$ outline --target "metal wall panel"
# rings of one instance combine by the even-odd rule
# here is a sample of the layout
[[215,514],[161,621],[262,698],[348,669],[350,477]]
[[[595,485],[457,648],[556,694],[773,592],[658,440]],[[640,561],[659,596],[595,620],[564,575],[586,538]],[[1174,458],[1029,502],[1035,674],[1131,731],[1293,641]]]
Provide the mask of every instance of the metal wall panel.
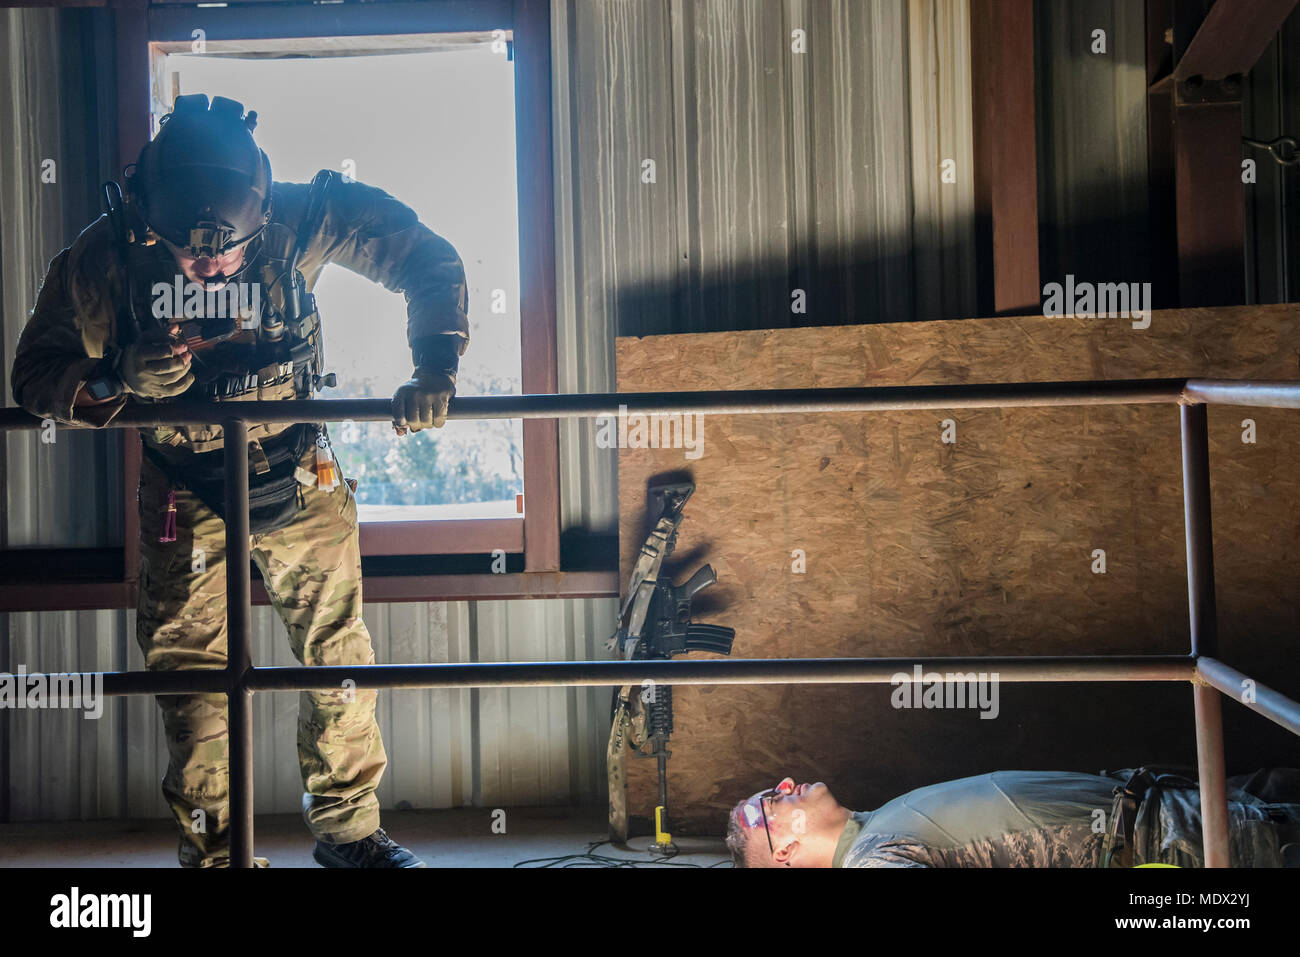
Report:
[[[625,335],[917,319],[917,287],[967,288],[973,269],[958,251],[971,245],[969,137],[965,2],[878,0],[868,3],[833,0],[628,0],[572,0],[567,26],[573,55],[567,109],[581,120],[574,130],[575,225],[584,240],[575,254],[581,292],[576,309],[603,315],[608,326]],[[915,127],[918,123],[927,164],[937,144],[951,151],[964,184],[943,197],[931,193],[937,169],[925,171],[927,193],[918,206],[913,190]],[[932,233],[941,198],[948,201],[953,233],[937,241]],[[925,276],[919,276],[914,221],[926,223]],[[949,248],[948,272],[932,271],[934,249]],[[807,312],[791,311],[792,291],[807,292]],[[927,298],[925,318],[940,318],[944,307]],[[912,94],[929,94],[918,116]]]
[[[967,16],[965,0],[621,0],[552,0],[560,384],[564,391],[613,391],[615,336],[767,326],[963,317],[973,313],[973,235]],[[379,794],[384,807],[484,806],[602,800],[610,689],[518,689],[474,691],[391,691],[380,696],[380,723],[391,761]],[[10,815],[16,819],[165,815],[158,788],[166,758],[155,702],[135,697],[111,702],[100,722],[50,713],[9,715]],[[617,602],[597,600],[366,605],[379,661],[561,660],[608,657],[602,641],[613,631]],[[139,669],[132,611],[8,615],[0,668]],[[28,181],[0,176],[0,281],[5,291],[5,342],[14,342],[48,261],[94,213],[94,196],[66,214],[45,212]],[[564,422],[560,430],[563,527],[609,533],[617,527],[616,452],[596,447],[594,422]],[[257,811],[298,811],[300,795],[295,743],[295,695],[258,695],[255,703]],[[31,160],[41,128],[67,123],[69,106],[99,118],[111,98],[60,101],[54,79],[19,85],[10,71],[0,104],[7,169]],[[9,514],[46,507],[62,526],[22,526],[34,542],[84,544],[71,535],[87,524],[66,506],[42,506],[37,488],[88,473],[55,458],[37,466],[10,450],[10,468],[30,472],[8,483]],[[4,43],[34,72],[61,43],[57,25],[93,34],[81,11],[58,21],[47,11],[3,11]],[[256,608],[254,660],[289,665],[289,651],[273,609]],[[85,81],[86,58],[60,65],[63,86]],[[937,166],[947,157],[956,160],[957,182],[942,183]],[[791,313],[791,289],[808,291],[808,313]],[[791,50],[795,29],[806,30],[807,53]],[[654,182],[641,182],[646,159],[655,160]]]
[[[1256,183],[1246,186],[1247,303],[1276,303],[1293,301],[1300,286],[1300,264],[1292,252],[1300,247],[1300,217],[1296,216],[1291,199],[1300,195],[1300,165],[1279,165],[1267,151],[1246,146],[1242,157],[1255,160]],[[1243,115],[1244,133],[1252,139],[1269,142],[1285,135],[1300,139],[1300,74],[1295,65],[1300,62],[1300,15],[1292,14],[1246,79]]]
[[[493,806],[601,801],[610,691],[598,688],[473,691],[388,691],[380,696],[379,721],[390,759],[379,794],[383,807]],[[89,55],[85,44],[112,43],[99,11],[0,10],[0,42],[9,68],[0,76],[0,282],[4,294],[5,397],[13,348],[50,259],[97,213],[96,185],[114,174],[112,158],[105,169],[60,165],[58,191],[39,184],[39,157],[84,154],[90,130],[116,108],[108,91],[97,101],[84,93],[92,75],[112,70],[111,48]],[[159,786],[167,758],[157,706],[151,698],[111,699],[101,720],[89,721],[71,712],[0,712],[0,792],[0,820],[166,817]],[[366,604],[364,614],[380,662],[606,658],[603,640],[614,630],[614,599],[476,603]],[[10,437],[6,490],[9,544],[82,545],[108,543],[120,493],[112,482],[102,496],[85,492],[116,471],[115,433],[61,433],[55,446],[43,446],[31,435]],[[0,614],[0,671],[138,670],[144,666],[134,638],[134,611]],[[266,694],[255,697],[257,812],[297,812],[302,804],[295,740],[298,695]],[[561,441],[568,523],[588,527],[616,528],[617,507],[611,453],[605,452],[605,473],[588,483],[590,450]],[[577,329],[561,304],[561,381],[601,392],[612,384],[612,340],[599,329]],[[272,608],[254,608],[255,662],[279,665],[293,664],[283,629]],[[559,232],[573,238],[562,208]]]
[[[108,10],[0,9],[0,49],[7,66],[0,78],[0,326],[4,332],[0,352],[4,405],[13,407],[9,371],[20,331],[35,304],[37,292],[52,258],[98,215],[97,185],[115,174],[117,141],[104,129],[102,111],[115,109],[110,54],[112,38]],[[118,509],[104,509],[103,503],[121,500],[116,464],[121,435],[110,431],[96,433],[67,430],[53,433],[53,444],[43,443],[36,433],[11,433],[0,439],[5,479],[5,526],[0,539],[5,545],[84,546],[120,544],[122,531]],[[90,481],[104,488],[104,498],[85,492]]]
[[[1036,5],[1036,74],[1041,282],[1062,281],[1067,273],[1092,282],[1130,282],[1150,279],[1144,4],[1125,0],[1041,0]],[[1094,34],[1104,30],[1105,53],[1093,53]]]
[[[913,248],[915,259],[915,319],[922,320],[973,317],[976,313],[976,285],[971,68],[969,8],[967,0],[911,0],[909,7],[909,40],[913,213]],[[943,176],[951,168],[953,176]]]
[[[594,55],[590,49],[576,45],[577,23],[572,3],[556,0],[552,5],[552,122],[556,228],[555,232],[558,388],[562,393],[607,393],[615,390],[613,317],[605,297],[603,276],[592,248],[600,245],[599,235],[588,231],[602,222],[590,204],[600,202],[599,190],[590,182],[591,172],[576,159],[590,155],[583,142],[602,128],[591,118],[593,70],[580,67]],[[586,528],[596,533],[616,534],[618,525],[617,450],[597,446],[595,421],[567,419],[559,421],[561,529]],[[584,58],[579,58],[579,49],[588,49]]]
[[[974,314],[974,225],[968,3],[964,0],[621,0],[557,0],[553,5],[554,63],[554,109],[561,390],[613,391],[613,337],[742,328],[967,317]],[[562,422],[562,524],[611,531],[618,521],[614,453],[595,446],[595,422]],[[797,288],[807,293],[807,311],[793,314],[790,297]],[[941,163],[955,161],[955,182],[941,180]]]

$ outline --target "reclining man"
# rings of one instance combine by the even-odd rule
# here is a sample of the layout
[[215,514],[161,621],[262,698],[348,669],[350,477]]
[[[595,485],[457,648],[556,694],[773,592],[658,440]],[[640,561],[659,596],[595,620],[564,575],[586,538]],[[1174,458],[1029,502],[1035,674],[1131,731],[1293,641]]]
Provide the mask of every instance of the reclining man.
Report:
[[[1204,867],[1198,786],[1192,778],[1143,770],[1097,775],[1067,772],[1000,771],[915,789],[870,812],[856,812],[841,806],[824,783],[797,784],[788,776],[773,789],[755,794],[732,809],[726,839],[736,867],[1100,867],[1162,863],[1185,867]],[[1228,780],[1231,866],[1237,867],[1300,866],[1300,770],[1277,767]]]

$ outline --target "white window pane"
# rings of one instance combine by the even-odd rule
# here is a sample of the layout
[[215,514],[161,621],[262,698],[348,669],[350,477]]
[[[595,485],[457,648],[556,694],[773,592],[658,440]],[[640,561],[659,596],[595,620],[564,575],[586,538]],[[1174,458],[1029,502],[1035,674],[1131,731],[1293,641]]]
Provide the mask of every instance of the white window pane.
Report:
[[[270,158],[275,180],[307,183],[320,168],[354,170],[356,179],[384,189],[415,210],[424,224],[453,244],[464,262],[469,292],[471,341],[458,377],[458,395],[520,394],[520,360],[517,197],[513,62],[483,46],[465,50],[386,56],[250,60],[212,56],[170,55],[166,74],[179,73],[180,92],[228,96],[259,114],[255,136]],[[517,421],[449,422],[444,429],[397,437],[388,423],[330,424],[330,431],[346,476],[359,479],[357,493],[362,521],[517,516],[515,495],[522,491],[522,423]],[[388,397],[412,372],[404,298],[338,266],[326,266],[315,287],[324,330],[327,369],[338,374],[339,388],[322,392],[321,397]]]

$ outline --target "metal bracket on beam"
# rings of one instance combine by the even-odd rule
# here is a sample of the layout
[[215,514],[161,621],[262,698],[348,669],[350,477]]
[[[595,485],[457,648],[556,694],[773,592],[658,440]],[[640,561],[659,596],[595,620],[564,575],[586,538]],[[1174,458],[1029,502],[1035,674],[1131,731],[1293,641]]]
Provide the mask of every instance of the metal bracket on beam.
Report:
[[1243,90],[1243,78],[1241,74],[1233,74],[1219,79],[1193,75],[1175,83],[1175,101],[1178,107],[1206,104],[1241,103]]

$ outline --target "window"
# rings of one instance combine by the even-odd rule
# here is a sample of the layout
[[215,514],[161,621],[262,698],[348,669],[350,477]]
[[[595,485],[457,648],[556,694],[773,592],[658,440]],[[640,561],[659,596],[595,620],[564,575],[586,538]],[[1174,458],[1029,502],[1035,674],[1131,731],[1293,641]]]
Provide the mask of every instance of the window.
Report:
[[[452,243],[464,262],[469,290],[471,337],[458,380],[458,395],[521,393],[517,187],[513,61],[509,56],[509,33],[425,39],[436,51],[278,58],[272,41],[262,50],[228,54],[219,40],[203,53],[164,53],[160,67],[167,100],[154,104],[154,126],[180,92],[227,96],[258,112],[256,138],[270,158],[275,180],[307,183],[322,166],[383,189],[413,208],[423,223]],[[421,528],[401,528],[405,550],[427,552],[492,547],[520,550],[523,497],[522,423],[517,420],[451,421],[444,429],[398,437],[385,422],[332,422],[330,433],[345,474],[358,480],[357,496],[367,552],[394,548],[373,526],[420,521]],[[327,265],[314,288],[323,321],[327,369],[338,374],[338,387],[320,396],[387,398],[411,372],[405,298],[337,265]],[[499,542],[464,541],[465,519],[513,519],[510,524],[495,523]],[[425,91],[414,99],[401,91]],[[461,519],[454,527],[434,523]]]
[[[555,392],[554,224],[551,204],[549,6],[544,0],[470,0],[423,6],[338,7],[311,24],[280,7],[236,7],[206,10],[202,54],[194,50],[194,14],[163,7],[150,10],[150,95],[157,115],[169,108],[176,92],[210,92],[185,88],[185,70],[221,70],[251,77],[239,98],[250,110],[267,101],[267,82],[259,83],[246,69],[342,70],[354,77],[333,88],[334,113],[353,112],[357,133],[347,134],[344,122],[322,123],[310,109],[296,111],[302,139],[313,124],[336,130],[294,175],[302,181],[327,164],[320,154],[338,156],[337,169],[358,153],[357,137],[367,140],[371,166],[398,170],[402,162],[384,157],[383,102],[406,121],[394,132],[391,152],[437,128],[430,120],[442,115],[454,126],[478,127],[487,157],[475,157],[474,181],[492,182],[493,202],[467,203],[485,214],[463,217],[454,234],[449,218],[423,206],[464,207],[468,190],[433,192],[436,176],[405,189],[356,165],[355,178],[386,189],[416,210],[426,224],[452,242],[465,262],[470,290],[471,341],[457,393]],[[559,571],[558,430],[553,419],[521,423],[450,423],[445,431],[392,441],[386,426],[338,423],[330,427],[346,469],[365,484],[361,536],[363,556],[522,553],[526,571]],[[404,370],[396,377],[359,366],[342,371],[339,395],[371,393],[385,399],[409,371],[402,299],[342,269],[325,268],[316,287],[329,351],[332,311],[355,293],[383,297],[375,327],[396,341]],[[486,74],[472,91],[453,73],[454,60],[478,57]],[[259,140],[271,157],[276,178],[286,178],[274,153],[266,110],[259,110]],[[501,104],[467,121],[466,105],[440,101],[475,96]],[[413,471],[447,475],[427,497]],[[309,88],[303,93],[314,105],[328,98]],[[503,324],[518,321],[518,335],[502,335]],[[357,79],[367,70],[389,80]],[[435,452],[444,471],[429,464]],[[332,367],[338,348],[326,353]]]

